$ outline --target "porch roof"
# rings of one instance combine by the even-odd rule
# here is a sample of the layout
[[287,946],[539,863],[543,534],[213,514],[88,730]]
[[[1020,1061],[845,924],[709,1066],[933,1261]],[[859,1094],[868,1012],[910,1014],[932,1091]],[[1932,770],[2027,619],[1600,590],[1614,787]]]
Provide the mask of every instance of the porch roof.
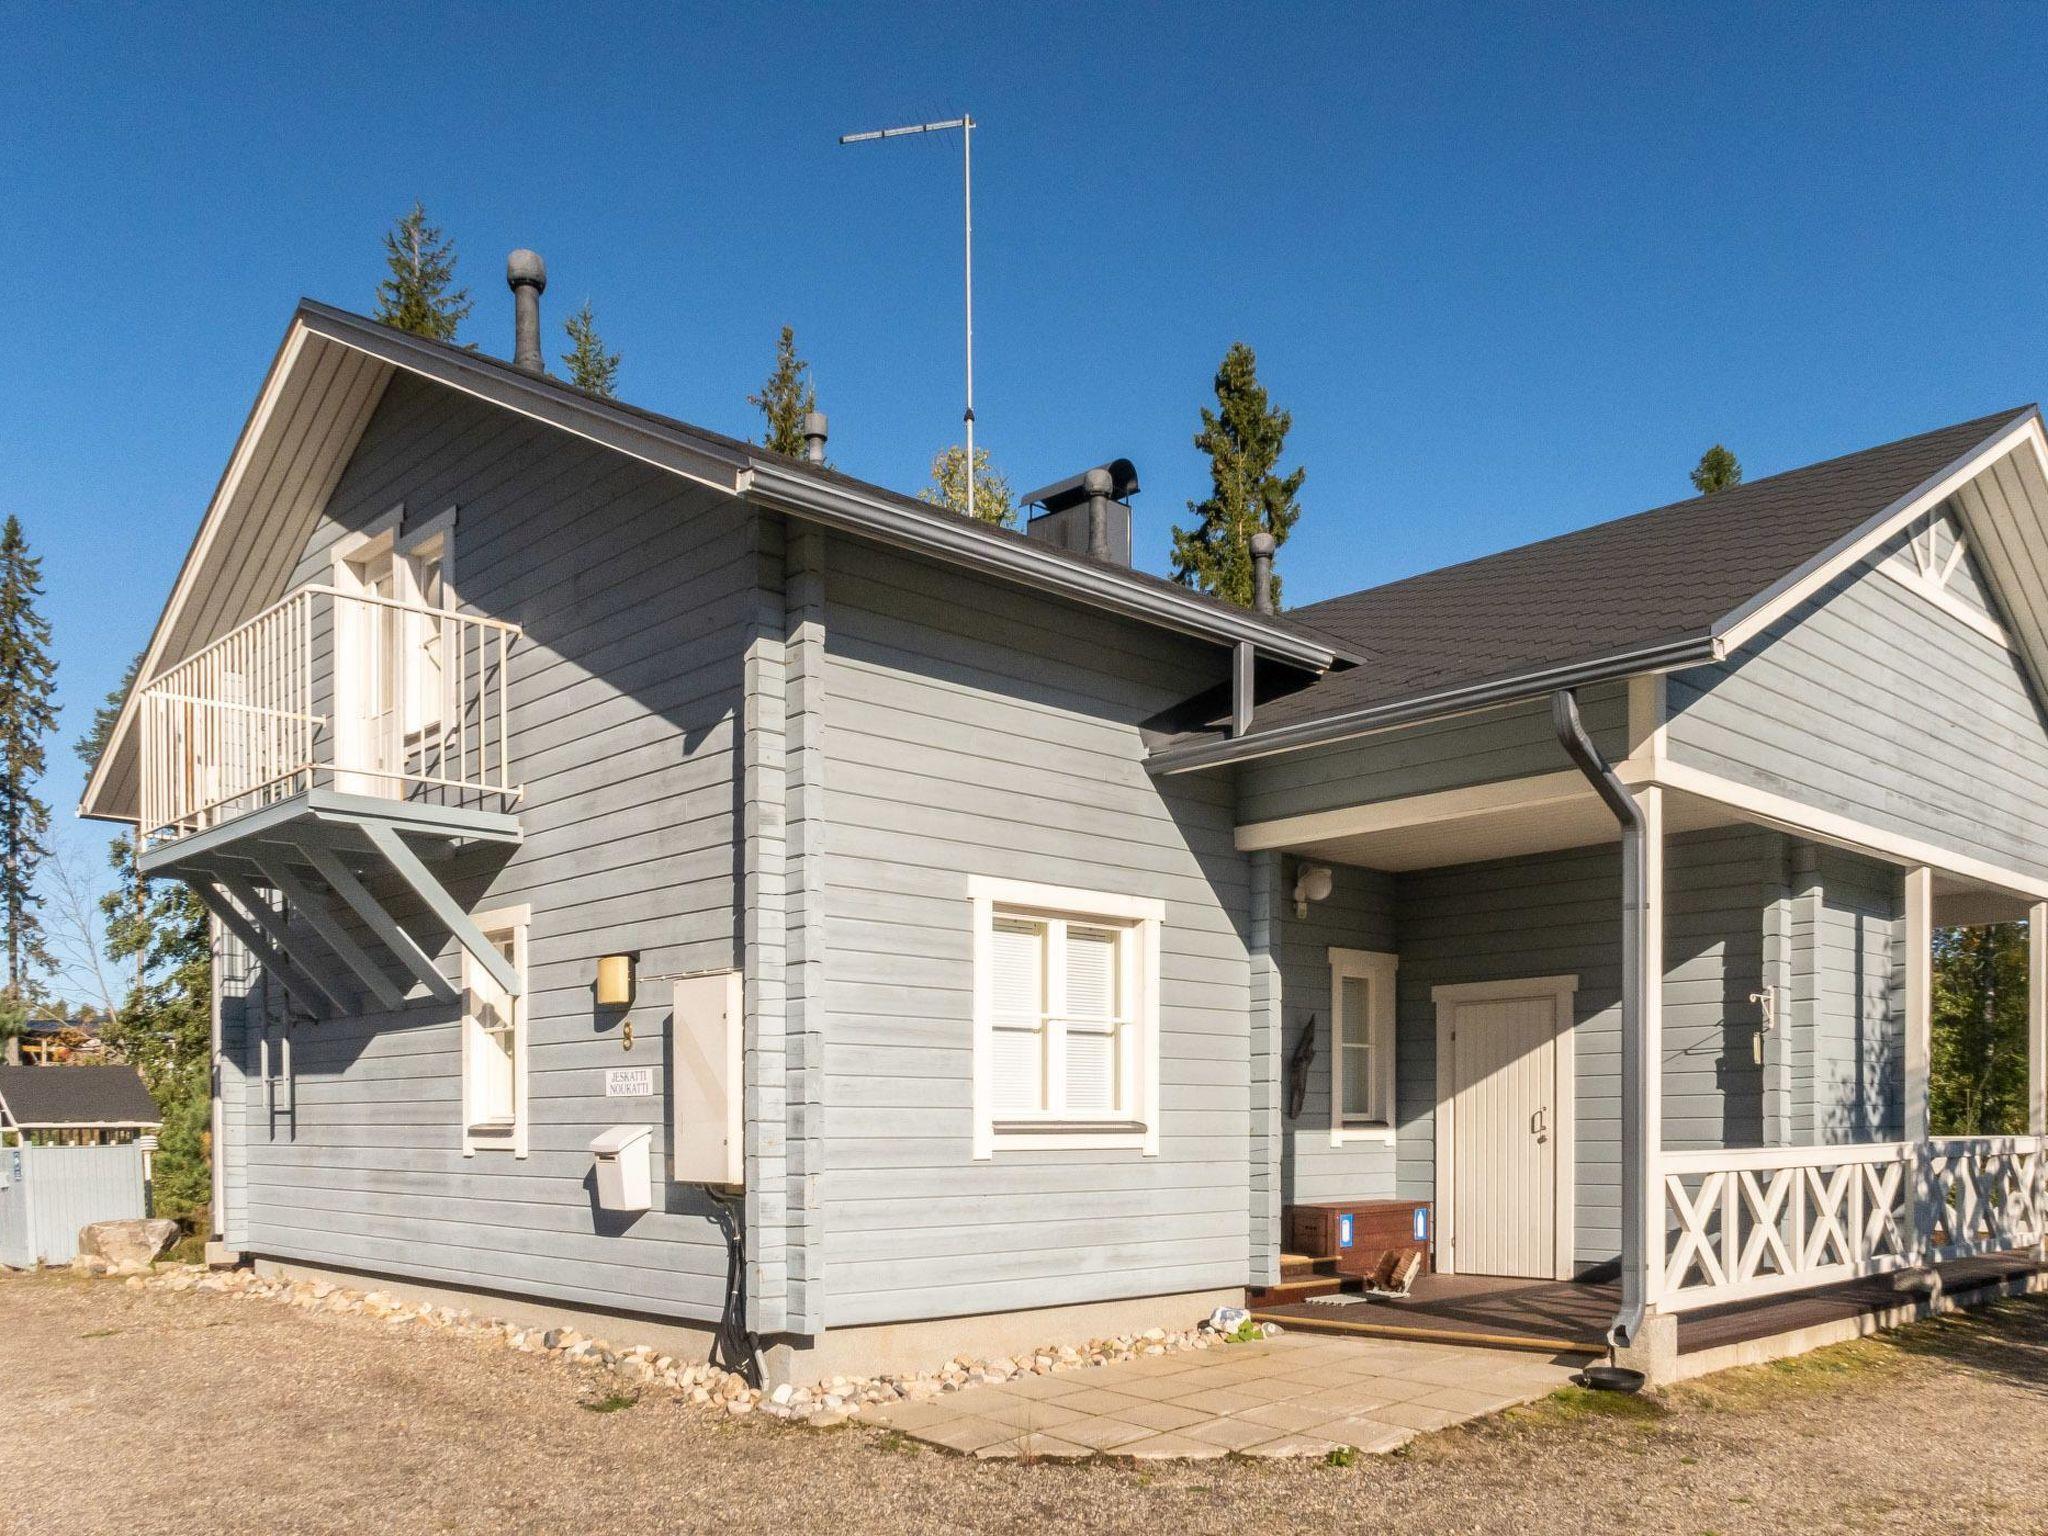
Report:
[[125,1065],[85,1065],[81,1066],[0,1066],[0,1109],[9,1125],[25,1127],[51,1127],[158,1126],[163,1115],[135,1068]]
[[[1206,699],[1181,719],[1156,721],[1154,767],[1169,770],[1272,752],[1569,685],[1716,660],[1868,547],[1871,538],[1940,501],[2040,431],[2038,408],[2030,404],[1290,611],[1290,615],[1363,654],[1368,662],[1259,699],[1249,732],[1227,740],[1228,699]],[[1998,584],[2017,591],[2026,587],[2021,572]],[[1976,546],[1996,564],[1997,540]]]

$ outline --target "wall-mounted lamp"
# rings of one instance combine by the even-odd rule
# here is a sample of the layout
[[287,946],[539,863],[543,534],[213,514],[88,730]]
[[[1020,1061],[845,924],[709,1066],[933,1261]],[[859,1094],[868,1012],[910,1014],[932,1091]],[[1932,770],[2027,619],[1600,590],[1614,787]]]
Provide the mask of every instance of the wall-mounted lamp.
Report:
[[1327,899],[1333,891],[1333,872],[1329,866],[1317,864],[1305,864],[1300,869],[1293,890],[1297,918],[1305,919],[1311,902],[1317,902]]
[[597,963],[597,973],[595,985],[595,1001],[600,1007],[624,1007],[632,1004],[634,993],[634,957],[631,953],[601,956]]

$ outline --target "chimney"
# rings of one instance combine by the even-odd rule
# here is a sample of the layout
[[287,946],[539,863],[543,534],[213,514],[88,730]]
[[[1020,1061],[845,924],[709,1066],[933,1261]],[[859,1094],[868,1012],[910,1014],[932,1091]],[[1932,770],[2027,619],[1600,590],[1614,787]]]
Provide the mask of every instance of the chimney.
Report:
[[1249,544],[1253,567],[1253,594],[1255,612],[1270,617],[1274,612],[1272,585],[1272,563],[1277,544],[1275,536],[1268,531],[1262,530],[1252,535]]
[[1026,536],[1115,564],[1130,565],[1132,542],[1132,512],[1127,500],[1140,489],[1135,467],[1128,459],[1118,459],[1027,494],[1022,502],[1038,509],[1026,522]]
[[522,248],[511,252],[507,261],[507,281],[515,296],[515,345],[513,359],[515,366],[535,374],[543,374],[545,370],[540,341],[539,298],[546,285],[546,271],[544,261],[538,253]]
[[821,465],[825,464],[828,435],[828,418],[825,413],[813,411],[806,414],[803,421],[803,434],[806,444],[806,458],[811,463]]

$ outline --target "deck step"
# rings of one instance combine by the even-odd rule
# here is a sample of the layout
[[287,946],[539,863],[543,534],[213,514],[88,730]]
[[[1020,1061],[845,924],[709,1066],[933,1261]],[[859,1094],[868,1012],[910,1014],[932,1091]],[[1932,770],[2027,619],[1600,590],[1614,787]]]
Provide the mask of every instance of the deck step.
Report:
[[[1305,1316],[1292,1310],[1284,1314],[1263,1310],[1259,1303],[1250,1308],[1253,1321],[1277,1323],[1286,1331],[1357,1337],[1374,1337],[1533,1352],[1592,1356],[1604,1352],[1605,1344],[1592,1339],[1491,1333],[1429,1326],[1423,1318],[1408,1323],[1397,1320],[1400,1314],[1368,1304],[1357,1307],[1330,1309],[1330,1316]],[[1279,1305],[1268,1301],[1264,1307]]]
[[1246,1287],[1247,1308],[1273,1307],[1307,1300],[1313,1297],[1336,1293],[1343,1289],[1343,1281],[1336,1276],[1312,1274],[1301,1278],[1286,1278],[1272,1287]]
[[1294,1254],[1282,1254],[1280,1268],[1282,1282],[1308,1279],[1312,1277],[1335,1277],[1337,1258]]

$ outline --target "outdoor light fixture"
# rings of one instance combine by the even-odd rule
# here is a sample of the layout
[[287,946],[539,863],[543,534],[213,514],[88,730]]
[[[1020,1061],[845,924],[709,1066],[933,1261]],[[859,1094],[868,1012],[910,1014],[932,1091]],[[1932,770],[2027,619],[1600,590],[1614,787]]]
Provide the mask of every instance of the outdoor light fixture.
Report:
[[633,1001],[634,983],[634,957],[628,953],[600,957],[597,963],[597,973],[595,985],[595,1000],[600,1007],[626,1007]]
[[1305,864],[1300,869],[1293,890],[1297,918],[1305,919],[1311,902],[1317,902],[1327,899],[1333,891],[1333,873],[1329,865]]

